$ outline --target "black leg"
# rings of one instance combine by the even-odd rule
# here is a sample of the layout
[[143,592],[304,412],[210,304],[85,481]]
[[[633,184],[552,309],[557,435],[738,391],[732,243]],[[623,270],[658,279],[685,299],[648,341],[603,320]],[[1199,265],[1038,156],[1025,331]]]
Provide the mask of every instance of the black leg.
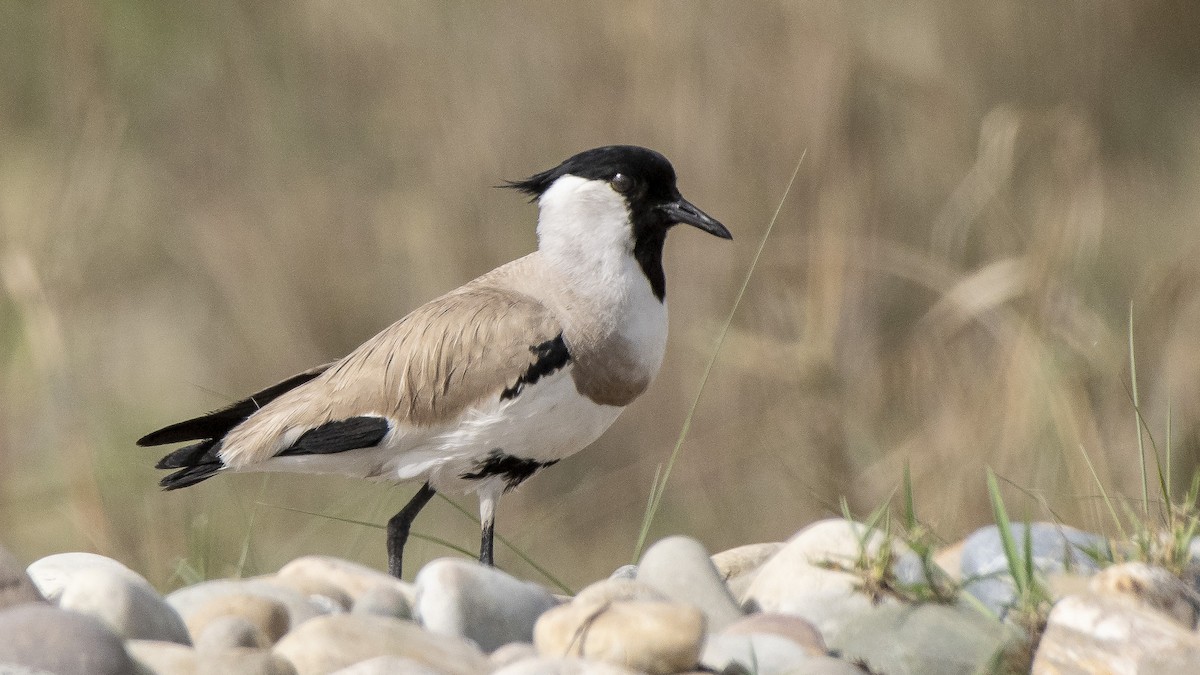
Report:
[[401,578],[403,550],[410,531],[411,524],[421,510],[437,492],[430,487],[427,482],[400,511],[390,519],[387,525],[387,544],[389,573],[396,578]]
[[492,520],[483,521],[481,536],[480,561],[482,564],[490,567],[494,566],[493,555],[493,546],[494,524]]

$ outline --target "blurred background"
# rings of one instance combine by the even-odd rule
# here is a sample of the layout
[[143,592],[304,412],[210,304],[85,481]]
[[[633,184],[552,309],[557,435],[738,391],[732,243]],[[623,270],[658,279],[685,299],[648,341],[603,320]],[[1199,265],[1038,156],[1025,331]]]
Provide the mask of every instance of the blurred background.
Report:
[[[196,577],[268,571],[303,553],[334,553],[384,567],[383,531],[346,520],[383,524],[416,489],[292,474],[224,476],[180,492],[160,493],[153,464],[166,450],[136,448],[133,440],[152,429],[214,408],[351,349],[420,303],[534,248],[535,207],[493,185],[540,171],[589,146],[620,142],[654,146],[674,161],[683,193],[735,232],[732,244],[680,229],[666,247],[672,331],[665,367],[652,387],[595,446],[547,471],[501,502],[497,530],[574,587],[630,561],[657,470],[668,459],[690,405],[699,407],[649,536],[689,533],[713,550],[786,538],[812,520],[837,513],[841,495],[859,515],[887,501],[910,463],[919,515],[949,541],[989,521],[984,467],[997,471],[1015,517],[1057,520],[1103,533],[1113,529],[1085,456],[1110,494],[1141,495],[1128,334],[1132,307],[1138,396],[1160,455],[1172,446],[1172,483],[1185,486],[1200,457],[1200,4],[1180,0],[645,3],[289,2],[0,1],[0,18],[0,541],[27,562],[51,552],[88,549],[118,558],[167,588]],[[414,528],[477,551],[478,529],[449,503],[437,499]],[[807,154],[702,391],[699,380],[794,167]],[[406,569],[448,552],[436,543],[414,542]],[[499,550],[500,566],[534,576],[508,549]]]

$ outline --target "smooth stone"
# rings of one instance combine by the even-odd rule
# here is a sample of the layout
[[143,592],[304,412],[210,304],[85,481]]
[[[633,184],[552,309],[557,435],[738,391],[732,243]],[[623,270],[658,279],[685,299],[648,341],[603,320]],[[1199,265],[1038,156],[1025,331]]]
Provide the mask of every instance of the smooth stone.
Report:
[[144,580],[134,580],[123,574],[102,566],[79,570],[71,575],[58,600],[59,607],[95,617],[124,639],[162,640],[190,646],[191,640],[187,627],[178,613]]
[[1127,599],[1132,602],[1139,603],[1163,613],[1189,629],[1196,627],[1198,597],[1196,592],[1187,584],[1166,570],[1140,562],[1130,562],[1109,567],[1096,574],[1089,583],[1089,591],[1098,594]]
[[761,566],[785,546],[783,542],[768,542],[770,543],[748,544],[714,554],[711,559],[732,595],[741,603],[747,590]]
[[125,675],[136,672],[134,663],[126,651],[121,639],[95,618],[78,613],[61,609],[42,602],[36,602],[10,607],[0,612],[0,663],[27,667],[61,675]]
[[323,614],[330,614],[350,611],[353,601],[349,594],[339,586],[329,582],[302,576],[282,577],[272,575],[259,578],[264,582],[295,591],[304,596]]
[[422,663],[406,657],[388,656],[381,656],[369,659],[336,671],[330,675],[441,675],[440,671],[433,669]]
[[638,570],[637,565],[627,564],[616,569],[609,577],[609,579],[627,579],[629,580],[636,579]]
[[457,558],[441,558],[426,564],[416,576],[416,600],[414,614],[420,624],[434,633],[470,639],[486,652],[510,642],[532,642],[534,624],[542,613],[558,604],[546,589],[534,583],[519,580],[493,567],[486,567],[476,562]]
[[962,559],[965,542],[961,541],[941,548],[934,553],[933,558],[933,562],[943,571],[944,571],[949,579],[958,582],[962,582]]
[[1200,637],[1160,611],[1121,598],[1104,595],[1088,594],[1067,597],[1058,602],[1051,611],[1034,660],[1031,672],[1037,675],[1082,675],[1086,673],[1113,673],[1146,674],[1195,672],[1200,661]]
[[610,578],[593,583],[581,590],[572,601],[575,604],[592,604],[597,605],[615,601],[670,601],[665,593],[643,582],[632,580]]
[[569,657],[538,656],[513,663],[494,671],[491,675],[638,675],[637,671],[610,664]]
[[541,654],[551,656],[575,656],[659,675],[692,669],[697,665],[706,633],[705,614],[691,605],[669,602],[627,601],[613,601],[600,604],[574,602],[549,610],[538,620],[534,632],[534,643]]
[[97,554],[82,552],[67,552],[46,556],[29,565],[26,571],[31,580],[47,600],[56,603],[73,576],[83,570],[104,569],[123,576],[136,583],[141,583],[149,588],[153,588],[143,577],[123,564],[111,558]]
[[[1016,594],[997,525],[989,525],[974,532],[964,540],[961,558],[961,577],[967,581],[964,588],[997,616],[1003,616],[1015,601]],[[1066,526],[1043,522],[1028,523],[1012,523],[1012,535],[1019,549],[1023,550],[1026,528],[1028,528],[1035,568],[1044,575],[1066,571],[1089,574],[1098,570],[1098,564],[1089,551],[1105,551],[1108,546],[1102,537]]]
[[251,624],[265,641],[267,646],[274,643],[288,631],[290,624],[288,609],[284,604],[277,600],[263,596],[243,593],[232,593],[225,595],[217,595],[195,608],[186,618],[186,624],[192,637],[197,639],[204,634],[211,623],[226,618],[239,618]]
[[806,675],[872,675],[867,671],[856,665],[832,656],[810,656],[803,664],[803,669],[786,671],[797,675],[801,674]]
[[931,675],[984,672],[985,668],[998,653],[1016,643],[1020,636],[1018,630],[994,620],[971,608],[933,604],[913,605],[888,604],[878,606],[849,620],[828,644],[845,659],[863,662],[871,671],[896,675]]
[[[743,608],[751,612],[782,613],[801,617],[814,624],[828,641],[849,618],[873,608],[874,602],[860,591],[862,580],[855,574],[825,567],[829,564],[851,567],[860,556],[864,538],[868,555],[876,555],[886,539],[880,530],[868,532],[865,525],[842,519],[830,519],[815,523],[797,533],[773,556],[762,565],[746,592]],[[920,579],[920,560],[901,542],[893,542],[894,572],[902,581],[915,582]]]
[[379,656],[396,656],[408,658],[449,675],[477,675],[488,670],[487,658],[472,643],[460,638],[436,634],[423,630],[415,623],[377,616],[348,614],[337,614],[317,617],[293,629],[275,645],[274,652],[290,661],[301,675],[325,674]]
[[1044,576],[1044,585],[1052,600],[1056,601],[1067,596],[1088,592],[1091,581],[1090,577],[1072,573],[1049,573]]
[[822,635],[813,624],[799,617],[784,614],[760,613],[747,616],[725,628],[722,634],[731,635],[769,634],[786,638],[801,646],[811,655],[825,655],[828,650]]
[[514,642],[502,646],[491,652],[488,657],[490,666],[494,669],[498,669],[516,662],[537,657],[538,655],[536,648],[530,643],[518,642]]
[[739,665],[748,672],[764,675],[780,675],[798,670],[808,672],[803,666],[813,655],[804,647],[786,638],[771,634],[718,634],[709,636],[701,658],[702,665],[716,672],[721,672],[732,666]]
[[411,621],[413,613],[411,605],[407,596],[392,585],[375,585],[368,589],[355,600],[351,609],[351,613],[385,616]]
[[4,547],[0,545],[0,611],[7,607],[32,602],[43,601],[44,598],[26,572],[24,566]]
[[132,658],[146,670],[157,675],[296,675],[296,670],[290,663],[266,650],[237,648],[216,652],[202,652],[171,642],[132,640],[125,643]]
[[43,669],[23,666],[15,664],[4,663],[0,663],[0,675],[57,675]]
[[305,595],[293,590],[265,582],[260,579],[246,580],[219,579],[202,582],[179,589],[166,596],[166,600],[187,622],[193,614],[215,598],[231,595],[253,595],[276,601],[286,608],[288,615],[289,627],[293,629],[303,623],[322,614],[319,608],[311,603]]
[[363,565],[331,556],[310,555],[298,558],[283,566],[276,575],[281,579],[300,578],[308,578],[332,584],[341,588],[354,602],[373,587],[381,585],[389,586],[404,595],[410,606],[414,605],[415,595],[415,587],[411,584],[395,578],[388,574]]
[[638,567],[637,580],[660,590],[672,600],[693,605],[705,613],[710,631],[716,632],[741,618],[743,614],[712,561],[708,552],[700,542],[686,536],[671,536],[658,541],[645,552]]
[[263,649],[271,647],[271,643],[256,626],[244,618],[237,616],[227,615],[218,617],[210,621],[195,641],[195,647],[197,651],[219,651],[237,648]]

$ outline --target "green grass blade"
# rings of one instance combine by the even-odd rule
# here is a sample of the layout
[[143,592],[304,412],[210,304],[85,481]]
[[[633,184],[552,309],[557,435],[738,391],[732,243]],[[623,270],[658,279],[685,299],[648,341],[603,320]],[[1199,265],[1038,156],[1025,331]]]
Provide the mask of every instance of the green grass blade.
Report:
[[1023,569],[1012,532],[1012,526],[1006,511],[994,473],[989,466],[987,470],[987,485],[993,511],[993,516],[996,523],[1009,570],[1017,590],[1018,597],[1024,595],[1028,587],[1023,573]]
[[1106,491],[1103,483],[1100,479],[1092,461],[1083,444],[1079,444],[1080,451],[1092,475],[1094,481],[1097,487],[1119,533],[1122,541],[1128,541],[1128,535],[1124,528],[1122,521],[1118,515],[1113,502]]
[[1146,469],[1146,463],[1138,389],[1136,370],[1136,361],[1134,347],[1133,310],[1133,302],[1129,304],[1128,323],[1128,345],[1131,373],[1131,393],[1135,414],[1135,429],[1137,433],[1137,439],[1142,492],[1143,513],[1148,515],[1149,511],[1148,490],[1148,481]]
[[643,514],[642,522],[634,552],[635,556],[631,561],[631,564],[637,564],[638,560],[637,556],[643,549],[650,530],[654,503],[660,486],[660,477],[663,470],[663,466],[660,462],[656,467],[655,473],[652,482],[652,488],[648,494],[647,504]]
[[693,399],[665,468],[657,485],[648,512],[643,520],[643,529],[632,557],[636,560],[640,558],[644,548],[648,532],[660,507],[667,482],[678,459],[698,408],[699,401],[728,333],[737,309],[742,301],[768,240],[797,177],[807,152],[806,148],[798,161],[781,199],[765,231],[718,337],[715,347],[703,372],[697,392]]
[[904,516],[906,529],[910,532],[914,532],[918,524],[915,512],[915,507],[914,494],[911,476],[910,464],[906,461],[904,465],[903,474],[902,495],[904,506]]

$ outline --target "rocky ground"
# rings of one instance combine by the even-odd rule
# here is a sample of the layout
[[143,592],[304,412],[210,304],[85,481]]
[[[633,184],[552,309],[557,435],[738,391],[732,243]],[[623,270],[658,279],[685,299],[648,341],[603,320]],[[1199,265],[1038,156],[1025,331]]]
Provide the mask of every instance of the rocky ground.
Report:
[[[161,596],[143,577],[113,559],[86,553],[61,553],[35,561],[26,568],[0,548],[0,675],[53,673],[71,675],[220,673],[234,675],[383,674],[526,675],[718,672],[722,673],[919,674],[1033,671],[1037,673],[1163,673],[1200,671],[1200,638],[1196,631],[1198,599],[1195,582],[1142,563],[1100,566],[1107,543],[1095,535],[1047,523],[1029,525],[1029,542],[1054,608],[1048,614],[1022,611],[997,529],[989,526],[937,554],[934,569],[904,545],[856,523],[838,519],[814,523],[783,543],[754,544],[711,555],[694,539],[672,536],[652,546],[637,566],[624,567],[569,598],[466,559],[444,558],[428,563],[410,583],[341,559],[313,556],[296,559],[274,574],[250,579],[210,580]],[[1016,540],[1024,542],[1025,526],[1017,525]]]

